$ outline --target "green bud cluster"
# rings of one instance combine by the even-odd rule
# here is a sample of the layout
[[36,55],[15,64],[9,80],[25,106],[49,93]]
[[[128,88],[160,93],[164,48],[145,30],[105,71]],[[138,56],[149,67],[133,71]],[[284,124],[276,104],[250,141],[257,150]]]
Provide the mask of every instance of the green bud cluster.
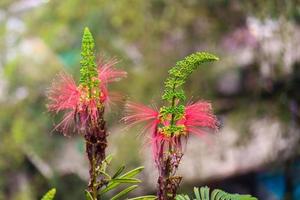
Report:
[[170,126],[165,127],[169,130],[165,130],[172,136],[177,134],[183,127],[176,125],[176,121],[182,118],[184,114],[185,107],[180,103],[186,99],[184,92],[182,87],[189,75],[193,73],[198,67],[201,63],[215,61],[219,58],[212,54],[204,52],[198,52],[193,54],[192,54],[177,62],[176,65],[169,70],[169,76],[165,82],[165,88],[163,96],[162,94],[162,99],[169,102],[170,106],[165,106],[161,108],[160,113],[161,117],[166,119],[171,117]]
[[166,126],[162,127],[160,131],[164,133],[164,135],[168,137],[177,136],[181,135],[186,133],[185,128],[183,125],[168,125],[170,126]]
[[97,92],[99,84],[99,80],[97,78],[98,74],[97,70],[97,66],[95,60],[95,54],[94,49],[95,45],[93,37],[91,33],[87,27],[85,27],[82,39],[81,59],[80,64],[81,64],[80,75],[80,84],[83,86],[88,88],[90,98],[92,95],[92,91],[93,93]]
[[177,106],[173,106],[175,107],[169,106],[170,107],[164,106],[161,108],[160,109],[160,116],[164,119],[165,119],[172,115],[173,113],[175,116],[174,120],[178,120],[182,118],[184,111],[185,107],[183,105],[179,105]]

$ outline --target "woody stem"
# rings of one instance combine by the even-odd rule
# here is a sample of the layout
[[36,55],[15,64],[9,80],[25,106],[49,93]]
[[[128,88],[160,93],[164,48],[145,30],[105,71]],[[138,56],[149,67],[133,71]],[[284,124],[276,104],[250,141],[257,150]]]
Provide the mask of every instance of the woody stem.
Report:
[[90,178],[88,187],[88,191],[89,191],[93,198],[93,200],[98,200],[97,197],[97,188],[96,183],[97,179],[96,168],[96,161],[95,148],[94,144],[93,144],[88,141],[86,141],[86,149],[88,157],[90,164],[90,171],[89,169]]
[[86,141],[86,151],[90,166],[89,175],[90,173],[90,178],[88,187],[88,191],[92,194],[93,200],[99,200],[98,194],[98,190],[103,186],[104,182],[103,178],[101,177],[97,171],[97,168],[100,167],[103,162],[105,158],[105,150],[107,146],[107,134],[105,124],[105,122],[103,118],[104,109],[103,107],[98,110],[99,114],[99,116],[97,120],[97,123],[92,123],[91,121],[88,127],[86,127],[85,139]]
[[93,151],[94,155],[93,154],[92,167],[92,171],[91,176],[92,174],[91,181],[92,179],[91,185],[92,183],[92,194],[93,200],[97,200],[97,188],[96,183],[97,179],[96,168],[96,160],[95,151]]

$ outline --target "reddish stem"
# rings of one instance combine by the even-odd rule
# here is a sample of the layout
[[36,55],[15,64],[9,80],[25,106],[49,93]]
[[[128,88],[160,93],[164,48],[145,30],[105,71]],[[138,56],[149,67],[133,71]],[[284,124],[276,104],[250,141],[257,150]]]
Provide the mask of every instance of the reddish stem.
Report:
[[91,194],[94,200],[99,200],[98,196],[98,192],[99,186],[103,185],[103,180],[100,178],[98,181],[98,174],[96,170],[98,166],[99,168],[105,158],[105,150],[107,146],[107,133],[105,125],[105,122],[103,118],[104,109],[102,108],[98,110],[99,112],[99,116],[97,122],[93,122],[90,120],[87,121],[87,124],[85,132],[84,137],[86,141],[86,151],[90,166],[89,175],[90,173],[90,178],[88,186],[88,190]]

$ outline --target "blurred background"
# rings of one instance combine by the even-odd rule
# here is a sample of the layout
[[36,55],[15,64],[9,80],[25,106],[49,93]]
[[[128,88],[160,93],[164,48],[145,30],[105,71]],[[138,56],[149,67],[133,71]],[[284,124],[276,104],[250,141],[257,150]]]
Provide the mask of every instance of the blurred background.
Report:
[[[50,187],[56,187],[58,191],[57,199],[68,200],[84,199],[83,192],[87,184],[88,168],[82,139],[78,136],[67,138],[56,132],[51,132],[57,119],[46,111],[46,92],[56,74],[63,70],[68,71],[78,80],[80,67],[79,63],[82,32],[85,26],[89,27],[95,38],[97,53],[110,57],[116,57],[119,61],[118,66],[128,72],[128,78],[112,85],[111,89],[118,91],[131,100],[160,106],[163,83],[169,69],[178,60],[195,51],[209,51],[221,57],[219,62],[201,66],[186,83],[186,91],[191,100],[206,99],[211,101],[222,125],[220,132],[214,135],[209,135],[200,140],[191,136],[179,172],[184,178],[180,192],[192,192],[192,187],[207,185],[230,192],[249,193],[263,200],[300,199],[300,162],[299,155],[300,133],[299,129],[300,77],[300,0],[254,0],[250,1],[228,0],[124,0],[120,1],[106,0],[0,0],[0,200],[26,200],[39,199]],[[152,162],[149,149],[143,137],[137,137],[140,127],[128,130],[119,122],[123,114],[123,103],[112,107],[107,115],[110,147],[108,151],[114,155],[112,169],[125,163],[128,170],[143,164],[146,168],[140,178],[144,181],[141,188],[133,195],[155,194],[156,172]]]

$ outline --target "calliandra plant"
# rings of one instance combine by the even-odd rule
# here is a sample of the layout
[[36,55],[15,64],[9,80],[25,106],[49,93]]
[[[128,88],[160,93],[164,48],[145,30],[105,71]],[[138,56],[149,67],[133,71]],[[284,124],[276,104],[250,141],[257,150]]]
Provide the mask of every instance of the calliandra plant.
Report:
[[126,116],[122,119],[129,125],[133,125],[142,122],[146,122],[146,126],[145,129],[150,131],[151,137],[153,156],[159,175],[157,183],[157,196],[159,200],[175,200],[176,192],[183,177],[175,175],[183,155],[183,146],[191,134],[198,136],[202,136],[206,131],[206,129],[210,129],[214,131],[218,130],[218,123],[216,118],[212,111],[212,107],[211,104],[205,101],[199,101],[192,103],[184,104],[186,97],[184,93],[183,86],[190,74],[202,63],[219,60],[217,57],[211,54],[202,52],[198,52],[191,55],[176,63],[174,67],[169,70],[169,76],[165,82],[165,89],[162,98],[166,104],[158,110],[136,103],[129,102],[126,107]]
[[98,199],[98,191],[102,186],[107,185],[106,177],[100,175],[106,172],[103,171],[103,163],[106,157],[105,152],[107,145],[107,138],[108,134],[106,129],[105,122],[103,117],[106,103],[109,101],[109,96],[107,88],[107,84],[117,80],[126,76],[126,72],[114,69],[115,61],[104,62],[103,59],[97,65],[95,60],[94,41],[93,37],[88,28],[85,28],[82,40],[80,79],[78,87],[71,76],[65,73],[61,73],[53,83],[49,91],[48,96],[49,101],[48,110],[52,112],[63,112],[64,114],[62,121],[55,128],[62,131],[65,135],[69,135],[72,131],[72,129],[80,134],[84,137],[86,145],[86,151],[89,163],[89,177],[88,191],[94,200]]

